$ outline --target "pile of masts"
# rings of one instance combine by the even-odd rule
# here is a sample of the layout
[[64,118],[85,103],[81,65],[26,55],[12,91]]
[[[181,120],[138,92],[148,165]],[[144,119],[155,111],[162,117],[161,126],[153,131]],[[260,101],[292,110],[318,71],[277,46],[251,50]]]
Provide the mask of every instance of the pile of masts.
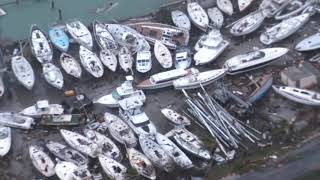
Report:
[[233,116],[224,109],[216,100],[209,96],[205,89],[201,86],[203,93],[198,92],[195,97],[190,97],[184,89],[182,91],[186,98],[187,108],[188,113],[190,113],[199,124],[203,126],[208,130],[210,134],[215,140],[220,150],[229,158],[227,150],[231,150],[237,149],[240,147],[247,148],[243,142],[248,139],[251,143],[255,143],[260,140],[256,135],[262,134],[257,130],[244,123]]

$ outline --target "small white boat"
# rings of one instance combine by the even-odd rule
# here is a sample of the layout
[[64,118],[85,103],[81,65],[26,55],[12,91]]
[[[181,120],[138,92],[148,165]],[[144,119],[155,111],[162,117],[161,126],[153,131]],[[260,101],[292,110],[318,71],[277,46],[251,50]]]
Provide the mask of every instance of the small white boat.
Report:
[[108,49],[104,49],[100,51],[100,59],[103,64],[112,71],[115,72],[117,67],[117,58],[115,54],[111,51]]
[[320,106],[320,93],[313,91],[293,87],[285,86],[276,86],[274,85],[272,86],[275,92],[279,94],[288,99],[298,103],[307,105],[316,106]]
[[37,101],[36,104],[24,109],[24,110],[21,111],[20,114],[27,116],[38,118],[42,116],[43,115],[59,115],[63,113],[64,112],[64,108],[59,104],[48,104],[50,103],[46,100],[40,100],[42,101]]
[[133,60],[133,58],[128,48],[127,47],[123,47],[121,48],[120,48],[118,56],[119,60],[119,63],[122,69],[127,73],[130,71],[132,72]]
[[222,13],[217,7],[212,7],[214,8],[209,8],[207,11],[209,19],[213,22],[213,26],[219,28],[219,30],[222,26],[224,21],[224,17]]
[[137,144],[137,139],[130,127],[121,119],[118,117],[110,113],[106,112],[104,115],[104,119],[107,123],[108,125],[108,129],[110,134],[114,139],[120,143],[125,144],[127,148],[135,147]]
[[52,60],[53,55],[53,51],[51,46],[44,32],[36,25],[32,25],[31,28],[31,37],[30,42],[31,50],[32,54],[36,57],[39,62],[42,63],[51,62]]
[[155,136],[156,141],[178,166],[184,169],[191,169],[189,168],[193,167],[193,163],[183,151],[179,149],[177,145],[173,143],[170,139],[163,135],[159,133],[158,132]]
[[76,59],[69,54],[65,53],[62,53],[60,57],[60,63],[65,72],[70,75],[76,78],[80,78],[82,73],[82,70],[80,65]]
[[197,88],[201,86],[205,86],[219,79],[225,75],[227,71],[227,69],[214,69],[216,70],[211,70],[203,72],[199,72],[199,73],[184,77],[174,80],[173,85],[175,89],[192,89]]
[[0,126],[0,156],[2,157],[6,155],[9,151],[11,147],[11,129],[8,127]]
[[277,47],[273,48],[268,48],[255,51],[253,51],[240,55],[238,55],[229,59],[225,62],[223,67],[229,70],[228,71],[227,73],[232,75],[241,73],[260,68],[265,66],[276,60],[278,58],[286,54],[289,50],[290,49],[284,48],[280,48]]
[[170,52],[168,48],[160,41],[156,40],[154,44],[154,54],[156,58],[160,64],[163,68],[171,68],[172,66],[172,57]]
[[73,148],[93,158],[97,157],[97,156],[99,152],[99,146],[91,140],[88,138],[84,136],[74,132],[63,129],[60,129],[60,132],[62,136],[67,143],[69,145]]
[[178,69],[188,69],[186,68],[190,67],[192,59],[191,57],[191,53],[189,48],[187,47],[180,47],[178,48],[177,48],[175,56],[175,68]]
[[315,50],[320,48],[320,33],[316,33],[316,34],[310,36],[306,38],[301,41],[295,46],[295,50],[300,51],[306,51]]
[[136,70],[141,73],[145,73],[151,70],[152,66],[151,52],[148,50],[144,50],[146,51],[138,51],[136,56],[136,60],[135,63],[136,61],[135,67],[136,65]]
[[309,13],[305,13],[300,15],[292,17],[288,19],[284,20],[278,24],[268,29],[264,32],[261,34],[260,39],[261,42],[266,45],[269,45],[273,43],[278,42],[288,37],[294,33],[304,25],[307,23],[310,18],[311,15],[313,15]]
[[226,14],[230,16],[233,15],[233,5],[231,1],[232,0],[217,0],[216,2],[219,9],[225,13]]
[[182,115],[171,109],[167,108],[163,108],[162,110],[161,108],[161,113],[169,120],[174,124],[177,125],[190,125],[191,123],[191,122],[187,117]]
[[196,26],[200,29],[204,31],[206,31],[208,27],[209,23],[209,19],[207,14],[205,10],[200,6],[198,2],[194,2],[188,1],[187,7],[187,11],[191,21],[192,21],[195,26]]
[[98,158],[101,166],[104,171],[110,179],[119,180],[124,180],[128,179],[127,176],[127,168],[123,165],[111,158],[107,156],[101,155]]
[[177,128],[179,129],[174,129],[174,134],[173,138],[175,141],[181,148],[198,157],[206,160],[210,160],[211,158],[210,152],[203,147],[203,144],[198,137],[187,130],[188,129],[182,128]]
[[66,23],[66,26],[69,33],[75,41],[79,43],[82,46],[84,46],[89,49],[92,49],[93,45],[93,42],[92,37],[90,32],[84,24],[77,20],[76,20],[74,21],[73,21]]
[[53,161],[48,154],[45,153],[41,147],[31,145],[30,147],[29,145],[29,154],[33,164],[35,168],[45,176],[48,177],[55,175],[55,165]]
[[151,162],[145,155],[133,148],[128,148],[127,151],[128,158],[131,165],[140,175],[151,180],[155,180],[156,178],[156,174],[155,169],[152,164]]
[[64,85],[64,81],[63,76],[59,68],[58,68],[54,65],[51,63],[46,63],[42,65],[43,75],[45,79],[49,84],[58,89],[62,89],[63,85]]
[[18,128],[25,129],[31,129],[31,125],[34,123],[34,119],[30,117],[23,116],[18,114],[7,112],[2,112],[4,113],[0,113],[0,125],[8,127]]
[[242,18],[235,23],[230,30],[230,33],[235,36],[242,36],[253,32],[257,30],[261,25],[264,21],[265,17],[262,12],[258,10],[258,11],[253,12]]
[[60,161],[56,164],[55,168],[55,172],[57,176],[60,180],[74,180],[73,175],[73,173],[77,170],[78,166],[71,162],[61,161]]
[[95,39],[101,50],[109,50],[114,52],[119,48],[117,43],[113,37],[104,24],[103,24],[98,21],[96,19],[93,23],[93,30]]
[[255,0],[238,0],[238,5],[240,13],[241,12],[245,11],[254,1]]
[[191,23],[187,15],[183,12],[179,10],[175,10],[171,12],[171,17],[174,25],[180,28],[183,28],[189,31],[190,31],[191,27]]
[[11,60],[11,67],[14,74],[17,79],[23,86],[29,90],[31,90],[33,87],[35,82],[35,78],[34,71],[30,63],[22,56],[13,56]]
[[153,164],[161,169],[166,170],[164,171],[169,172],[173,170],[174,168],[173,162],[172,160],[164,150],[161,146],[152,140],[147,136],[140,135],[139,138],[139,140],[140,146],[144,154],[151,160]]
[[84,46],[80,46],[79,53],[81,61],[82,66],[86,69],[86,71],[90,73],[90,74],[96,78],[99,78],[103,76],[104,72],[103,66],[100,60],[97,55],[85,47]]

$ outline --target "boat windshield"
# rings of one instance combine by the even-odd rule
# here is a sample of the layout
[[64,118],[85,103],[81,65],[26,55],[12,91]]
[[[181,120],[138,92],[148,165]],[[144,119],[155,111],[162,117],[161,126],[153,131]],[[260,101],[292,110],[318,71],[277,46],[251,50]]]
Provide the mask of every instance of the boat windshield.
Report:
[[259,59],[264,57],[265,55],[265,53],[261,51],[253,51],[248,53],[243,57],[242,62],[248,62],[250,61]]

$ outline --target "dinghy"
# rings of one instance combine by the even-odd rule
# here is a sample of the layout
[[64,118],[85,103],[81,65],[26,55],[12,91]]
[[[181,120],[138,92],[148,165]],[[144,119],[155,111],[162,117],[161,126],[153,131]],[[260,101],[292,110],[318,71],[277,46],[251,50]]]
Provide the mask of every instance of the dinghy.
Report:
[[96,78],[99,78],[103,76],[104,72],[103,66],[100,60],[97,55],[85,47],[84,46],[80,46],[79,53],[81,61],[82,66],[86,69],[86,71],[90,73],[90,74]]
[[46,146],[50,152],[58,158],[64,161],[70,162],[75,164],[79,166],[88,164],[88,158],[83,155],[79,152],[65,145],[52,141],[48,141],[50,142],[46,143]]
[[310,18],[311,15],[313,15],[309,13],[306,13],[284,20],[280,23],[268,29],[264,32],[261,34],[260,39],[261,42],[266,45],[269,45],[273,43],[278,42],[288,37],[294,33],[304,25],[307,23]]
[[97,157],[99,150],[99,146],[88,138],[84,136],[74,132],[63,129],[60,129],[60,132],[65,141],[73,148],[93,158]]
[[316,106],[320,106],[320,93],[313,91],[293,87],[285,86],[276,86],[274,85],[272,86],[275,92],[279,94],[288,99],[298,103],[307,105]]
[[98,158],[101,166],[104,171],[110,179],[119,180],[124,180],[128,179],[127,176],[127,168],[123,165],[111,158],[107,156],[101,155]]
[[163,135],[159,133],[157,133],[155,137],[155,138],[157,142],[161,147],[171,158],[180,168],[185,169],[189,169],[194,166],[192,162],[184,152],[179,149],[177,145],[173,143],[170,139]]
[[30,147],[29,145],[29,154],[33,164],[35,168],[45,176],[48,177],[55,175],[55,165],[53,161],[48,154],[45,153],[41,147],[31,145]]
[[163,108],[162,110],[161,108],[161,113],[169,120],[174,124],[177,125],[182,125],[186,126],[191,124],[190,120],[185,116],[181,115],[175,111],[171,109],[167,108]]
[[208,85],[224,76],[226,74],[227,70],[228,69],[217,69],[215,70],[211,70],[203,72],[199,72],[199,73],[184,77],[178,79],[173,81],[173,85],[175,89],[192,89],[197,88],[201,86],[205,86]]
[[171,68],[172,66],[172,57],[170,52],[168,48],[160,41],[156,40],[154,44],[154,54],[156,58],[160,64],[163,68]]
[[295,46],[295,50],[300,51],[306,51],[315,50],[320,48],[320,33],[316,33],[316,34],[310,36],[306,38],[301,41]]
[[98,145],[100,150],[100,154],[107,156],[115,160],[120,162],[122,159],[122,155],[119,149],[113,141],[104,135],[101,134],[96,131],[92,130],[85,130],[84,132],[85,136]]
[[11,147],[11,129],[8,127],[0,126],[0,156],[2,157],[6,155],[9,151]]
[[104,49],[100,51],[100,59],[103,64],[112,71],[115,72],[117,67],[117,60],[116,55],[112,53],[109,49]]
[[34,71],[30,63],[22,56],[13,56],[11,60],[11,68],[14,74],[17,79],[23,86],[29,90],[31,90],[32,89],[34,85],[35,79]]
[[224,68],[229,69],[227,73],[232,75],[241,73],[260,68],[265,66],[276,60],[278,58],[286,54],[289,50],[290,49],[284,48],[280,48],[276,47],[274,48],[270,48],[253,51],[240,55],[238,55],[226,61],[223,66]]
[[32,25],[31,28],[31,37],[30,41],[31,51],[32,53],[40,63],[52,62],[53,53],[52,48],[44,32],[36,25]]
[[156,178],[156,174],[155,169],[152,164],[151,162],[145,155],[133,148],[128,148],[127,151],[128,158],[131,165],[140,175],[151,180],[155,180]]
[[184,128],[177,128],[179,129],[174,129],[174,134],[173,138],[180,147],[186,151],[198,157],[206,160],[210,160],[211,158],[210,152],[203,147],[203,144],[196,135],[193,134],[186,129]]
[[232,0],[217,0],[216,2],[219,9],[226,14],[230,16],[233,15],[233,5],[231,1]]
[[64,108],[59,104],[48,104],[50,103],[46,100],[40,100],[42,101],[37,101],[36,104],[24,109],[24,110],[21,111],[20,114],[27,116],[38,118],[42,116],[43,115],[58,115],[63,113],[64,112]]
[[192,59],[191,58],[191,52],[189,48],[187,47],[181,47],[177,48],[175,56],[175,68],[178,69],[187,69],[191,64]]
[[255,0],[238,0],[238,5],[240,13],[241,12],[245,11],[254,1]]
[[63,29],[62,28],[54,27],[49,30],[49,37],[54,46],[58,49],[63,52],[67,52],[69,47],[69,39],[67,35]]
[[230,30],[230,33],[235,36],[242,36],[253,32],[257,30],[261,25],[264,21],[265,17],[261,11],[256,11],[252,13],[251,13],[237,21],[232,27]]
[[118,117],[110,113],[106,112],[104,115],[104,119],[107,123],[108,125],[108,129],[110,134],[114,139],[120,143],[124,144],[127,148],[135,147],[137,143],[137,139],[134,134],[134,133],[126,123]]
[[214,8],[209,8],[207,11],[209,19],[213,22],[213,26],[219,29],[222,27],[224,21],[224,17],[222,13],[217,7],[212,7]]
[[136,60],[135,63],[136,61],[135,67],[136,65],[136,70],[141,73],[145,73],[151,70],[152,66],[151,52],[148,50],[146,51],[138,51],[136,56]]
[[73,176],[73,172],[78,168],[78,166],[71,162],[61,161],[60,161],[56,164],[55,168],[55,172],[57,176],[60,180],[74,180]]
[[145,155],[151,160],[154,165],[167,172],[169,172],[173,170],[174,168],[173,162],[172,160],[167,154],[161,146],[152,140],[147,136],[140,135],[139,138],[139,142],[142,150]]
[[81,67],[77,60],[69,54],[65,53],[62,53],[60,57],[60,63],[65,72],[70,75],[74,77],[79,79],[81,77],[82,71]]
[[191,24],[189,19],[187,15],[183,12],[179,10],[175,10],[171,12],[171,17],[174,25],[180,28],[183,28],[189,31],[190,31],[191,27]]
[[137,84],[136,87],[140,89],[156,89],[168,87],[173,85],[173,82],[174,80],[182,77],[191,75],[195,73],[198,73],[198,70],[194,68],[191,68],[186,70],[182,69],[176,69],[168,71],[158,73],[151,76],[147,79]]
[[95,39],[101,50],[109,50],[113,52],[114,53],[116,52],[118,48],[119,48],[117,43],[111,34],[108,30],[105,25],[96,20],[94,21],[93,22],[93,30]]
[[118,56],[119,60],[119,63],[122,69],[127,73],[130,71],[132,72],[133,60],[133,58],[128,48],[127,47],[123,47],[121,48],[120,48]]
[[89,49],[92,49],[93,46],[93,42],[92,37],[90,32],[84,24],[77,20],[76,20],[74,21],[73,21],[66,23],[66,26],[69,33],[76,42],[80,44],[80,45],[85,47]]
[[206,31],[208,27],[209,23],[209,19],[207,14],[205,10],[195,1],[195,2],[188,1],[187,7],[187,11],[190,18],[190,19],[195,26],[204,31]]
[[49,84],[58,89],[62,89],[63,85],[64,85],[64,81],[63,76],[59,68],[58,68],[54,65],[51,63],[46,63],[42,65],[43,75],[45,79]]
[[31,125],[34,123],[34,119],[30,117],[23,116],[18,114],[7,112],[2,112],[4,113],[0,113],[0,125],[10,127],[24,129],[31,129]]

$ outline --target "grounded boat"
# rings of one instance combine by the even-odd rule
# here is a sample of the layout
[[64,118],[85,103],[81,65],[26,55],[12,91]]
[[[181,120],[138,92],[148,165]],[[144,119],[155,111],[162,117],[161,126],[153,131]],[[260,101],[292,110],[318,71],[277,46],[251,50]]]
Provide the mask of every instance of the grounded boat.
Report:
[[145,73],[151,70],[152,66],[151,52],[148,50],[146,51],[138,51],[136,57],[136,62],[135,67],[136,65],[136,70],[141,73]]
[[174,169],[174,165],[172,160],[167,154],[161,146],[146,136],[141,135],[140,134],[139,139],[140,146],[144,154],[150,159],[153,164],[159,168],[165,170],[163,171],[169,172],[173,170]]
[[276,42],[280,41],[288,37],[294,33],[299,29],[305,24],[307,23],[310,18],[311,14],[309,13],[306,13],[284,20],[280,23],[268,29],[263,33],[262,33],[260,37],[260,41],[264,44],[269,45]]
[[69,54],[65,53],[62,53],[60,57],[60,63],[65,72],[70,75],[76,78],[81,78],[82,70],[80,65],[76,59]]
[[187,46],[189,41],[189,31],[185,29],[183,29],[165,24],[149,22],[142,22],[144,23],[139,23],[129,24],[129,26],[133,28],[143,35],[145,36],[146,40],[153,44],[158,40],[160,41],[166,46],[170,49],[175,49],[179,46]]
[[295,46],[295,50],[300,51],[306,51],[315,50],[320,48],[320,33],[316,33],[316,34],[310,36],[306,38],[301,41]]
[[93,42],[92,37],[90,32],[84,24],[77,20],[73,21],[66,23],[66,26],[68,31],[74,40],[82,46],[83,46],[89,49],[92,49],[93,45]]
[[187,15],[183,12],[179,10],[175,10],[171,12],[171,17],[174,25],[180,28],[183,28],[189,31],[190,31],[191,27],[191,24],[189,19]]
[[52,62],[53,54],[52,48],[44,32],[36,25],[32,25],[30,35],[31,33],[30,41],[31,51],[32,53],[40,63]]
[[241,12],[245,11],[254,1],[255,0],[238,0],[238,5],[240,13]]
[[30,90],[33,88],[35,81],[35,76],[34,71],[30,63],[22,56],[13,56],[11,60],[11,68],[14,74],[17,79],[23,86],[29,90]]
[[134,61],[132,56],[128,48],[127,47],[124,47],[120,48],[118,55],[119,61],[119,63],[122,69],[127,73],[130,71],[132,72],[133,61]]
[[58,49],[63,52],[67,52],[69,47],[69,39],[67,35],[63,29],[61,28],[56,27],[52,27],[49,31],[49,37],[54,46]]
[[198,70],[194,68],[191,68],[186,70],[182,69],[176,69],[168,71],[158,73],[151,76],[150,78],[143,81],[136,85],[137,88],[142,89],[157,89],[172,86],[174,80],[182,77],[191,75],[195,73],[198,73]]
[[224,21],[224,17],[222,13],[217,7],[212,7],[214,8],[209,8],[207,11],[208,16],[211,21],[213,22],[213,26],[216,27],[220,29],[222,26]]
[[116,71],[117,65],[117,60],[116,55],[112,53],[113,52],[108,49],[104,49],[100,51],[100,59],[103,64],[109,69],[114,72]]
[[182,128],[178,128],[180,129],[174,129],[174,134],[173,138],[180,147],[186,151],[198,157],[206,160],[210,160],[211,158],[210,152],[203,147],[203,144],[198,137],[187,130],[188,129]]
[[134,133],[130,128],[123,120],[116,116],[110,113],[105,112],[107,113],[104,114],[104,118],[108,125],[108,129],[110,134],[114,139],[120,143],[124,144],[127,147],[132,148],[130,147],[135,147],[137,144],[137,139],[134,134]]
[[99,146],[88,138],[84,136],[74,132],[63,129],[60,129],[60,132],[62,136],[67,143],[69,145],[73,148],[93,158],[97,157],[99,149]]
[[177,125],[184,125],[184,126],[192,124],[191,123],[191,121],[185,116],[180,115],[180,114],[173,110],[168,108],[163,108],[162,110],[161,108],[161,113],[169,120],[174,124]]
[[8,127],[0,126],[0,156],[2,157],[6,155],[9,151],[11,147],[11,129]]
[[86,122],[86,118],[85,115],[77,114],[62,114],[60,115],[45,115],[41,116],[41,120],[39,122],[40,125],[53,126],[73,126],[83,124]]
[[55,165],[53,161],[50,157],[50,156],[45,153],[40,147],[31,145],[30,147],[29,145],[29,154],[33,164],[35,168],[45,176],[48,177],[55,175]]
[[84,46],[80,46],[79,53],[81,61],[82,66],[86,69],[86,71],[90,73],[90,74],[96,78],[99,78],[103,76],[104,72],[103,66],[100,60],[97,55],[85,47]]
[[111,34],[108,30],[105,25],[96,20],[94,21],[93,22],[93,31],[95,39],[101,50],[109,50],[115,52],[116,52],[118,48],[119,48],[117,43]]
[[34,123],[34,119],[30,117],[28,117],[13,113],[9,113],[3,112],[5,113],[0,113],[0,125],[9,127],[25,129],[31,129],[31,125]]
[[259,7],[260,11],[261,9],[263,13],[266,17],[270,18],[274,16],[279,12],[286,7],[291,3],[294,1],[292,0],[264,0],[260,3]]
[[232,0],[217,0],[216,2],[219,9],[225,13],[226,14],[230,16],[233,14],[233,5],[231,1]]
[[42,116],[43,115],[58,115],[63,113],[64,112],[64,108],[59,104],[48,104],[50,103],[46,100],[40,100],[42,101],[37,101],[36,104],[27,108],[26,108],[19,113],[26,116],[29,116],[38,118]]
[[178,69],[187,69],[191,64],[192,59],[191,56],[191,52],[189,48],[187,47],[180,47],[176,49],[175,60],[175,68]]
[[142,176],[151,180],[155,180],[156,178],[156,174],[155,169],[152,164],[151,162],[145,155],[133,148],[128,148],[127,151],[129,161],[132,167]]
[[191,21],[192,21],[194,25],[198,27],[200,29],[204,31],[206,31],[208,27],[209,23],[209,19],[207,14],[205,10],[200,6],[198,2],[195,1],[195,2],[188,1],[187,7],[187,11]]
[[193,168],[193,163],[183,151],[179,149],[177,145],[173,143],[170,139],[163,135],[159,133],[158,132],[155,136],[155,138],[157,142],[161,147],[171,158],[180,168],[185,169],[190,169],[192,166]]
[[285,54],[290,50],[286,48],[266,48],[268,49],[263,49],[255,51],[253,51],[240,55],[238,55],[226,61],[223,67],[229,70],[228,71],[227,73],[233,75],[233,74],[237,74],[260,68],[265,66],[269,64]]
[[176,80],[174,80],[173,85],[175,89],[192,89],[197,88],[201,86],[205,86],[219,79],[225,75],[227,71],[227,69],[214,69],[216,70],[211,70],[203,72],[201,72],[188,76],[180,78]]
[[274,85],[272,86],[275,92],[279,94],[288,99],[298,103],[308,105],[315,106],[319,106],[320,104],[320,94],[317,92],[304,89],[297,88],[293,87],[285,86],[276,86]]
[[58,68],[54,65],[51,63],[46,63],[42,65],[43,75],[45,79],[49,84],[58,89],[62,89],[63,85],[64,85],[64,81],[63,76],[59,68]]
[[242,18],[235,23],[230,30],[230,33],[235,36],[242,36],[253,32],[257,30],[261,25],[264,21],[265,17],[262,12],[258,10],[258,11],[253,12]]
[[156,58],[160,64],[163,68],[171,68],[172,66],[172,57],[170,52],[168,48],[160,41],[156,40],[154,44],[154,54]]
[[60,161],[56,164],[55,168],[55,172],[57,176],[60,180],[71,180],[75,179],[73,177],[73,172],[75,172],[78,168],[79,167],[75,164],[71,162],[61,161]]
[[109,178],[116,180],[123,180],[128,179],[127,176],[127,168],[123,165],[111,158],[107,156],[100,155],[98,158],[101,166],[102,168]]
[[48,141],[50,142],[46,143],[46,146],[51,153],[60,159],[64,161],[70,162],[75,164],[79,166],[88,164],[88,158],[76,150],[65,145],[52,141]]

